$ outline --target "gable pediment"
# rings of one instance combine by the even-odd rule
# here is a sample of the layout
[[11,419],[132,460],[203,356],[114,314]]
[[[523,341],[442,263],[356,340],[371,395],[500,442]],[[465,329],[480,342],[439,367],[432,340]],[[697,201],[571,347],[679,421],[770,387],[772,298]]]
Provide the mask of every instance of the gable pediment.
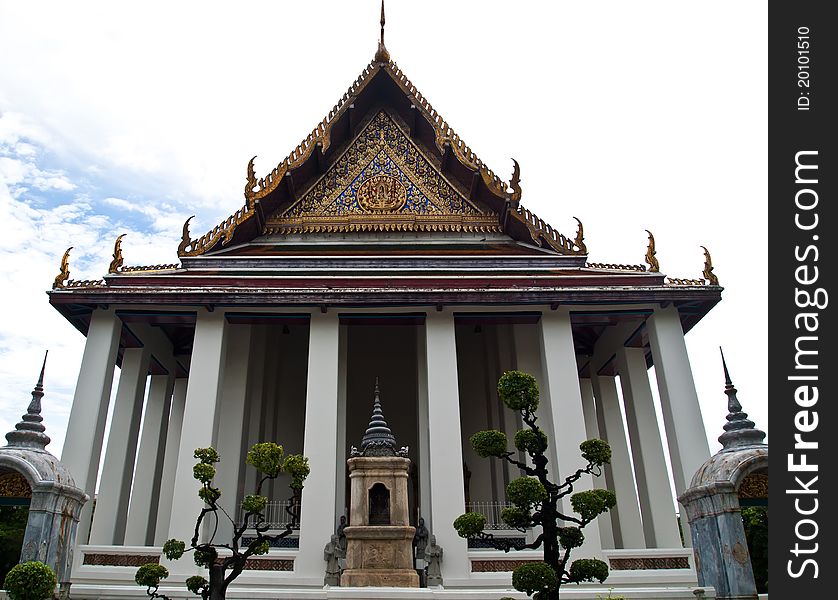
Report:
[[440,168],[410,138],[386,110],[380,109],[369,121],[333,164],[291,205],[277,210],[267,220],[266,233],[287,234],[292,233],[355,231],[500,231],[499,218],[495,212],[470,200],[442,174]]

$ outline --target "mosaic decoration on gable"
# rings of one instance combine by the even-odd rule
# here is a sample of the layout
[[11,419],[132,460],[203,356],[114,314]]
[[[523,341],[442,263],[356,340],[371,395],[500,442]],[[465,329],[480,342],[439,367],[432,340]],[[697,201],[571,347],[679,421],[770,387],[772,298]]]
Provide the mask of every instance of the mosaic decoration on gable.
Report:
[[499,227],[497,215],[483,211],[466,199],[445,179],[396,124],[386,112],[380,111],[332,167],[299,201],[284,212],[269,219],[266,232],[280,234],[319,231],[498,231]]
[[8,471],[0,474],[0,497],[9,498],[22,498],[29,499],[32,495],[31,488],[25,477],[21,474],[15,471]]

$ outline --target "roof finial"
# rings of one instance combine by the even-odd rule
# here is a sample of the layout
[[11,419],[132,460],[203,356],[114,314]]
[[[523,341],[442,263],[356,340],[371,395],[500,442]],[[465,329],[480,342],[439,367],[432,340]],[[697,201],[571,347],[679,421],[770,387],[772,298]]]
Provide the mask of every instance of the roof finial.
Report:
[[361,450],[361,454],[365,456],[392,456],[396,455],[396,443],[395,438],[384,417],[380,399],[380,390],[378,377],[376,377],[374,392],[373,412],[367,429],[362,439]]
[[10,446],[45,450],[45,446],[52,440],[45,433],[45,427],[42,423],[41,410],[41,400],[44,396],[43,387],[43,381],[48,350],[44,358],[38,381],[32,392],[32,399],[27,409],[27,413],[22,416],[21,421],[16,424],[15,430],[5,434]]
[[383,63],[388,63],[390,60],[390,55],[385,46],[384,41],[385,14],[384,7],[384,0],[381,3],[380,26],[380,38],[377,51],[374,58],[376,62]]
[[649,266],[649,272],[660,272],[659,260],[655,256],[656,252],[654,235],[649,230],[645,230],[648,235],[648,242],[647,251],[644,259]]
[[737,391],[731,380],[722,349],[720,349],[725,377],[725,393],[728,397],[728,414],[726,418],[728,422],[724,426],[725,432],[718,439],[725,450],[749,445],[762,444],[766,434],[762,431],[755,428],[755,423],[747,418],[748,414],[742,411],[742,407],[737,398]]

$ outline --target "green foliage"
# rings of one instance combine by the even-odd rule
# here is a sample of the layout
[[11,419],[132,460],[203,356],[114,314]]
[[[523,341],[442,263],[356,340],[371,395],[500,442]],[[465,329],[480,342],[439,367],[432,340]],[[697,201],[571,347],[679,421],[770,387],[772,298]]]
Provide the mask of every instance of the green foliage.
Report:
[[499,457],[507,452],[507,438],[504,433],[496,430],[479,431],[470,437],[470,443],[477,454],[481,457]]
[[28,506],[10,505],[12,506],[0,506],[0,584],[9,570],[18,564],[23,543],[28,517]]
[[271,477],[276,477],[282,469],[283,465],[283,457],[284,451],[282,446],[271,442],[255,443],[247,454],[246,463],[252,465],[259,471]]
[[270,549],[270,542],[265,538],[262,542],[252,541],[249,547],[253,550],[253,555],[260,555],[267,554]]
[[560,544],[564,548],[573,548],[580,547],[584,540],[584,535],[580,528],[575,526],[558,527],[558,536]]
[[202,588],[208,585],[207,579],[199,575],[195,575],[197,576],[192,576],[186,579],[185,584],[188,590],[192,593],[196,595],[200,595]]
[[186,545],[183,541],[172,538],[166,541],[163,546],[163,553],[166,558],[170,560],[176,560],[182,557],[185,552]]
[[609,445],[606,441],[599,439],[590,439],[580,443],[580,448],[583,458],[590,463],[597,466],[610,463],[611,457],[611,450]]
[[11,600],[44,600],[51,598],[57,583],[56,575],[48,565],[35,561],[29,561],[14,566],[5,576],[3,586]]
[[193,477],[199,481],[206,485],[210,483],[214,477],[216,473],[215,467],[208,463],[200,462],[193,467]]
[[535,593],[548,592],[555,591],[559,585],[559,579],[555,571],[550,566],[543,562],[523,564],[513,571],[512,578],[513,587],[518,590],[531,595]]
[[207,504],[211,505],[218,501],[221,496],[221,492],[218,488],[208,487],[202,487],[198,492],[199,498],[203,500]]
[[266,507],[268,499],[266,496],[258,495],[248,495],[242,500],[241,507],[245,512],[256,513],[261,513]]
[[198,459],[202,463],[207,464],[211,464],[216,463],[220,461],[220,456],[216,449],[210,447],[206,448],[199,448],[194,451],[194,458]]
[[196,548],[193,554],[193,559],[195,564],[200,567],[209,567],[212,563],[215,557],[215,553],[211,551],[208,551],[197,549]]
[[625,596],[619,595],[621,596],[613,596],[613,588],[609,588],[607,596],[602,596],[601,594],[597,594],[597,600],[627,600]]
[[474,512],[468,512],[456,518],[453,525],[459,536],[465,538],[471,537],[477,535],[482,532],[485,526],[486,518],[483,514]]
[[[310,472],[310,468],[307,458],[301,455],[289,455],[282,464],[282,470],[289,474],[291,477],[290,487],[295,490],[301,490],[306,479]],[[282,450],[280,446],[280,451]]]
[[609,571],[607,564],[599,559],[580,559],[572,562],[569,572],[569,577],[572,582],[579,583],[586,581],[592,582],[597,580],[600,584],[608,577]]
[[532,516],[529,510],[525,510],[518,507],[507,507],[502,510],[501,517],[504,523],[515,529],[523,529],[531,525]]
[[602,489],[593,489],[575,493],[570,497],[572,507],[575,512],[579,513],[584,521],[591,521],[599,515],[616,506],[616,497],[613,491]]
[[139,567],[135,575],[135,580],[138,585],[150,588],[157,588],[162,580],[167,578],[169,574],[168,570],[163,566],[156,563],[147,563]]
[[755,580],[758,593],[767,593],[768,589],[768,508],[759,506],[742,507],[741,513]]
[[537,478],[524,476],[514,480],[507,485],[506,492],[506,496],[511,502],[517,506],[525,509],[529,509],[535,504],[542,502],[547,499],[548,495],[544,486]]
[[497,390],[500,398],[508,408],[517,411],[526,410],[524,411],[534,412],[538,406],[539,398],[539,392],[537,382],[533,376],[520,371],[507,371],[499,378]]
[[516,433],[514,441],[515,447],[520,451],[527,452],[531,454],[537,454],[545,452],[547,448],[547,437],[545,433],[539,429],[537,435],[535,431],[529,429],[522,429]]

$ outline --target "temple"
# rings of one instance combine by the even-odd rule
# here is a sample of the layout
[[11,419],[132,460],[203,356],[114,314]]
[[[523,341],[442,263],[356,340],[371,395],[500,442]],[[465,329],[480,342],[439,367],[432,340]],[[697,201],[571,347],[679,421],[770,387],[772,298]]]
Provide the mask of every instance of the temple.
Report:
[[[222,505],[233,516],[242,497],[253,489],[255,475],[243,465],[245,449],[257,441],[274,441],[309,458],[311,471],[302,494],[299,530],[249,566],[227,593],[234,598],[325,598],[323,548],[349,513],[349,448],[365,432],[376,377],[390,426],[411,453],[407,505],[411,528],[421,519],[443,552],[440,597],[495,598],[510,594],[510,572],[520,561],[537,560],[537,551],[507,553],[471,546],[451,526],[465,509],[486,513],[488,527],[499,536],[533,535],[504,529],[498,515],[505,505],[504,486],[519,473],[498,461],[478,458],[467,441],[475,431],[492,428],[513,436],[519,425],[494,391],[500,374],[515,368],[535,375],[542,393],[538,419],[550,433],[548,456],[555,473],[570,473],[580,466],[579,442],[596,436],[609,441],[613,462],[601,478],[581,480],[576,488],[607,487],[617,492],[617,509],[588,527],[576,557],[600,557],[612,570],[605,586],[581,586],[591,599],[606,589],[667,589],[667,598],[692,598],[697,579],[687,522],[678,519],[665,463],[671,462],[676,496],[684,493],[697,469],[711,457],[683,336],[722,298],[708,251],[698,279],[667,278],[660,269],[651,232],[644,265],[590,263],[581,220],[573,236],[560,233],[524,207],[519,164],[507,183],[479,159],[392,60],[384,44],[383,32],[373,59],[320,123],[284,160],[260,178],[254,158],[247,165],[244,202],[228,219],[196,239],[185,222],[176,265],[127,266],[117,237],[109,272],[99,281],[72,280],[70,249],[64,256],[48,301],[87,338],[61,461],[91,499],[82,509],[72,574],[73,593],[83,598],[146,597],[133,580],[137,565],[162,559],[161,544],[169,538],[190,539],[202,504],[192,474],[194,448],[214,446],[222,457],[215,482],[223,490]],[[288,486],[280,478],[270,489],[269,518],[283,528]],[[182,589],[183,580],[201,569],[184,560],[166,564],[172,574],[160,590]],[[652,386],[657,386],[664,422],[656,419]],[[106,414],[113,403],[113,416],[105,447]],[[115,394],[111,397],[115,366],[121,368]],[[642,258],[643,248],[626,252]]]

